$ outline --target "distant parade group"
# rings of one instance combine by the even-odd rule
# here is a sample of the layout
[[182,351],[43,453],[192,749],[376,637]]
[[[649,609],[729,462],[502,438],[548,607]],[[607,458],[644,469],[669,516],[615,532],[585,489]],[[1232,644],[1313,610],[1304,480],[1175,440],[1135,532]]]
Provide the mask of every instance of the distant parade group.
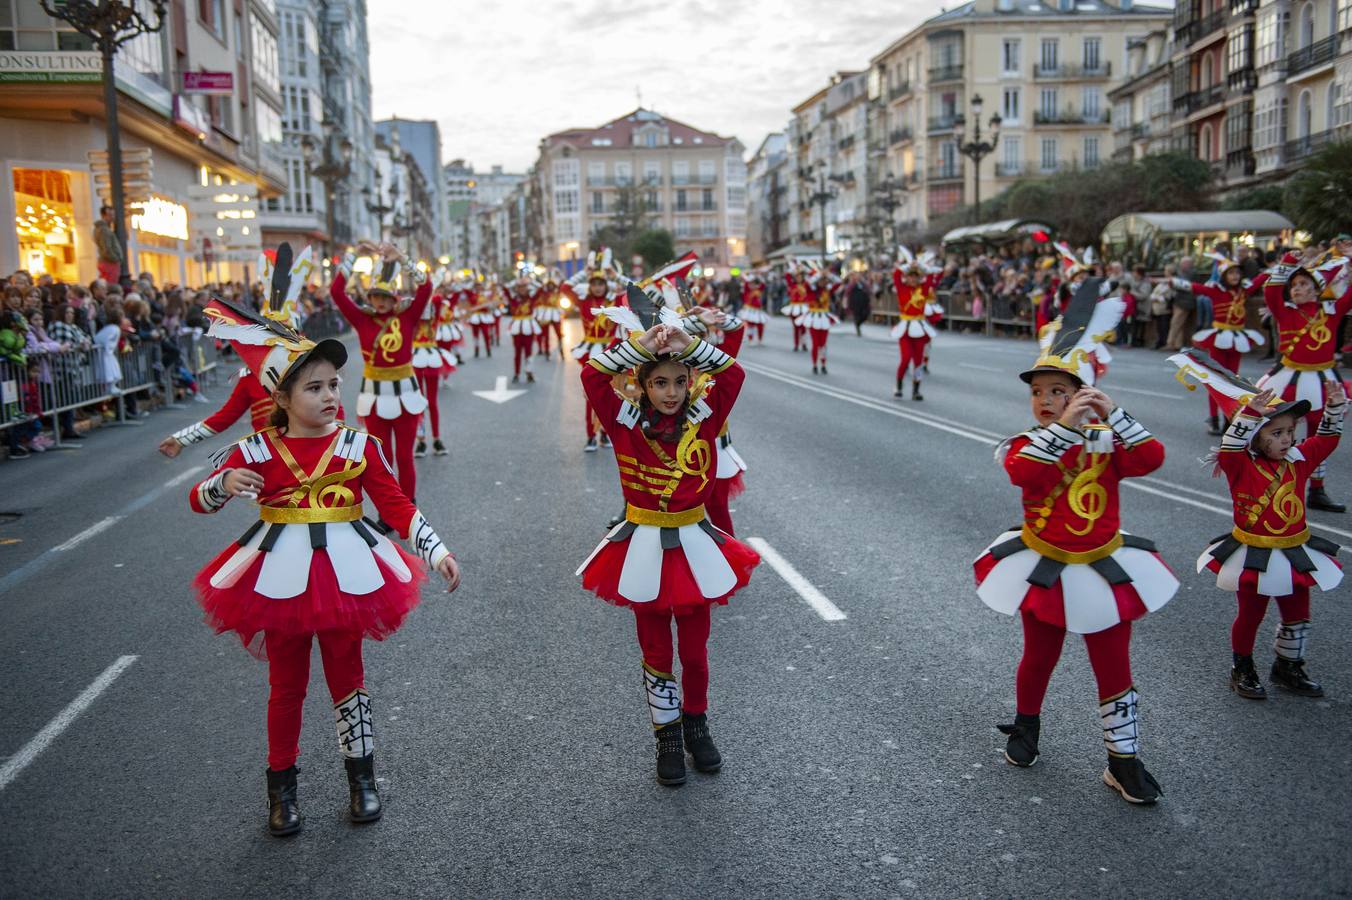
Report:
[[[610,604],[632,609],[661,785],[685,783],[688,756],[697,772],[713,773],[723,765],[708,718],[710,613],[748,584],[761,557],[736,537],[729,502],[745,488],[746,463],[732,445],[729,423],[747,374],[738,361],[744,347],[764,343],[770,314],[764,277],[747,274],[738,315],[719,309],[692,253],[644,277],[627,278],[602,248],[571,276],[528,269],[508,284],[463,272],[425,271],[392,245],[365,243],[335,262],[329,295],[361,347],[361,378],[354,408],[344,409],[339,395],[348,348],[340,339],[309,340],[300,332],[296,299],[315,267],[311,252],[281,245],[260,260],[267,301],[257,310],[216,298],[207,308],[211,336],[232,346],[243,366],[220,411],[164,439],[158,448],[170,458],[249,417],[251,433],[215,454],[213,471],[188,492],[193,511],[215,514],[238,498],[256,507],[255,521],[199,571],[192,585],[211,628],[232,634],[268,667],[266,783],[269,833],[290,836],[302,828],[296,765],[312,643],[319,646],[347,778],[351,821],[373,823],[383,812],[374,766],[374,725],[363,667],[362,641],[384,639],[402,627],[431,572],[456,590],[460,565],[417,504],[417,458],[455,449],[440,416],[439,386],[470,358],[511,348],[513,383],[536,381],[536,360],[571,357],[580,363],[584,453],[613,452],[623,508],[576,571],[584,588]],[[1156,804],[1164,790],[1142,762],[1138,720],[1142,700],[1131,668],[1131,624],[1170,602],[1181,584],[1150,538],[1121,531],[1119,482],[1158,471],[1166,455],[1160,439],[1105,392],[1110,343],[1125,309],[1114,282],[1062,246],[1060,315],[1040,331],[1037,356],[1020,377],[1030,393],[1032,427],[998,445],[995,460],[1021,495],[1023,522],[995,537],[972,564],[981,602],[1022,622],[1023,651],[1014,668],[1014,721],[1000,724],[1010,765],[1030,767],[1041,757],[1041,707],[1068,632],[1083,636],[1094,677],[1106,759],[1102,780],[1131,804]],[[1326,461],[1338,446],[1348,394],[1334,361],[1339,323],[1352,306],[1352,274],[1347,257],[1290,253],[1249,283],[1236,262],[1217,254],[1211,280],[1181,286],[1211,299],[1215,321],[1194,336],[1195,347],[1168,357],[1181,384],[1208,393],[1211,430],[1220,440],[1207,462],[1224,477],[1233,501],[1233,529],[1198,546],[1197,567],[1236,598],[1229,685],[1240,698],[1267,696],[1253,655],[1257,633],[1272,600],[1280,612],[1268,682],[1296,696],[1323,696],[1305,661],[1312,624],[1311,589],[1332,590],[1343,577],[1334,544],[1309,532],[1306,507],[1342,512],[1325,490]],[[895,398],[918,401],[944,311],[935,294],[941,267],[932,254],[902,248],[892,277],[898,304]],[[793,350],[809,353],[814,374],[825,375],[841,279],[826,268],[800,260],[784,273]],[[1238,374],[1243,353],[1266,339],[1245,325],[1248,297],[1260,295],[1278,333],[1278,364],[1254,382]],[[563,320],[573,310],[580,318],[581,340],[565,348]]]

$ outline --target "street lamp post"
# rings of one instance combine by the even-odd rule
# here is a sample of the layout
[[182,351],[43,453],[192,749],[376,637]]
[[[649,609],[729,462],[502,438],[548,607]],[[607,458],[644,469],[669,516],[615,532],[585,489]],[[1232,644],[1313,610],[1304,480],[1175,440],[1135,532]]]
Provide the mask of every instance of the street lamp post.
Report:
[[112,208],[114,212],[114,230],[123,251],[119,281],[128,277],[126,222],[116,84],[114,74],[114,56],[122,45],[143,34],[156,33],[162,29],[168,0],[151,0],[152,20],[143,15],[134,4],[110,0],[65,0],[40,0],[41,9],[49,16],[66,22],[90,39],[102,54],[102,73],[106,119],[106,134]]
[[899,196],[907,194],[909,190],[904,180],[896,178],[893,173],[888,172],[887,177],[875,188],[875,201],[885,214],[885,222],[883,238],[884,243],[892,242],[893,235],[887,232],[895,226],[894,214],[896,209],[903,204]]
[[353,154],[353,144],[345,137],[338,142],[335,155],[332,136],[330,132],[325,138],[322,149],[312,137],[307,135],[300,141],[306,174],[321,180],[325,187],[326,211],[326,258],[332,257],[334,246],[334,198],[338,184],[345,181],[351,173],[351,161]]
[[821,244],[821,257],[823,270],[827,269],[826,208],[827,203],[838,195],[836,188],[828,185],[824,165],[818,170],[818,189],[809,195],[808,202],[820,206]]
[[982,97],[978,94],[972,97],[971,104],[973,115],[973,132],[971,141],[964,141],[964,122],[959,120],[955,128],[955,137],[958,151],[972,160],[974,164],[974,181],[975,191],[974,214],[974,224],[980,224],[980,161],[995,150],[999,139],[999,131],[1002,120],[998,113],[993,113],[989,121],[990,141],[983,140],[980,120],[983,104]]
[[[378,167],[375,173],[376,188],[374,193],[377,201],[373,204],[368,200],[365,205],[369,212],[377,217],[380,242],[385,242],[385,224],[384,217],[395,210],[397,206],[398,182],[393,182],[390,191],[390,204],[385,206],[382,185],[382,174]],[[369,196],[371,192],[369,188],[364,188],[363,193]]]

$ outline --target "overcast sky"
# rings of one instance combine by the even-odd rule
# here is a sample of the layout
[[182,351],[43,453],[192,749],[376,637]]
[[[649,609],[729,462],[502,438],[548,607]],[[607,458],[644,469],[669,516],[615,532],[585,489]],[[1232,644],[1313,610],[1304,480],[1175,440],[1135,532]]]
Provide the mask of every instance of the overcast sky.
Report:
[[524,171],[536,158],[539,138],[572,127],[594,127],[632,111],[640,88],[644,106],[703,130],[738,137],[752,153],[767,133],[784,128],[790,109],[824,85],[835,70],[866,68],[869,59],[924,18],[939,13],[938,2],[882,2],[868,5],[840,0],[778,0],[774,2],[694,0],[504,0],[482,4],[459,0],[373,0],[368,3],[374,116],[438,120],[445,159],[464,158],[482,172],[499,163],[508,171]]

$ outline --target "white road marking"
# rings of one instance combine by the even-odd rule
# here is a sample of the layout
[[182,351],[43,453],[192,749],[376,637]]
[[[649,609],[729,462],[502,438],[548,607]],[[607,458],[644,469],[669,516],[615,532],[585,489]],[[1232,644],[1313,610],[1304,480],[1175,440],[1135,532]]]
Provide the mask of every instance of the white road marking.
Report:
[[163,487],[173,487],[186,482],[205,469],[205,466],[198,465],[188,469],[166,482]]
[[840,621],[847,618],[845,613],[838,608],[763,539],[758,537],[751,537],[746,540],[762,557],[817,613],[824,621]]
[[4,788],[63,732],[131,665],[140,657],[133,655],[125,655],[118,658],[34,737],[0,767],[0,791]]
[[123,519],[121,514],[104,518],[74,536],[65,542],[53,548],[51,552],[62,552],[71,550],[88,539],[107,529]]
[[1176,402],[1186,400],[1186,397],[1149,390],[1128,387],[1114,383],[1109,389],[1113,392],[1124,392],[1146,396],[1156,399]]
[[999,374],[1003,374],[1005,370],[993,367],[963,362],[958,364],[960,367],[995,373]]
[[519,389],[511,390],[507,388],[507,376],[496,376],[494,389],[490,391],[472,391],[474,395],[501,405],[527,392]]
[[[955,428],[952,423],[928,419],[925,415],[895,409],[883,403],[833,387],[827,388],[819,384],[758,364],[741,362],[742,368],[809,390],[912,421],[992,447],[998,444],[1005,437],[967,425]],[[1219,514],[1228,519],[1234,518],[1229,496],[1216,495],[1154,477],[1124,479],[1118,484],[1131,488],[1179,503]],[[1352,539],[1352,532],[1317,522],[1307,520],[1309,528]],[[1182,496],[1178,493],[1187,493],[1213,502],[1208,503]],[[1157,489],[1149,484],[1161,485]]]

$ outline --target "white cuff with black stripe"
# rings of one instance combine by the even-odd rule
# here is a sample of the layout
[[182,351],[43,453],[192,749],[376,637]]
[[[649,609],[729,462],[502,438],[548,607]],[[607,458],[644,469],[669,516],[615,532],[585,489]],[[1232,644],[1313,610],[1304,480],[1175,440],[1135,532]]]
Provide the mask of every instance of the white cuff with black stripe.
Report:
[[1347,406],[1346,402],[1335,406],[1325,405],[1321,419],[1316,433],[1320,435],[1332,436],[1341,435],[1343,427],[1343,422]]
[[1058,461],[1069,449],[1082,443],[1085,437],[1079,432],[1057,423],[1053,423],[1048,426],[1036,429],[1029,433],[1029,443],[1021,450],[1020,454],[1043,462],[1052,463]]
[[703,372],[719,372],[726,368],[734,362],[733,358],[710,343],[695,338],[687,349],[677,356],[676,360],[692,366]]
[[599,370],[613,375],[622,373],[657,358],[633,339],[624,341],[594,357],[590,361],[591,365]]
[[450,555],[450,551],[446,547],[420,511],[415,511],[409,530],[409,540],[416,554],[431,568],[435,569],[443,559]]
[[1107,420],[1114,433],[1121,439],[1126,446],[1133,447],[1152,438],[1152,434],[1147,430],[1132,416],[1120,407],[1115,407],[1109,415]]
[[174,432],[172,436],[180,445],[185,447],[203,441],[217,433],[203,422],[199,422]]
[[204,510],[214,513],[223,507],[231,497],[224,486],[225,475],[230,469],[215,474],[201,483],[197,489],[197,497],[200,505]]

